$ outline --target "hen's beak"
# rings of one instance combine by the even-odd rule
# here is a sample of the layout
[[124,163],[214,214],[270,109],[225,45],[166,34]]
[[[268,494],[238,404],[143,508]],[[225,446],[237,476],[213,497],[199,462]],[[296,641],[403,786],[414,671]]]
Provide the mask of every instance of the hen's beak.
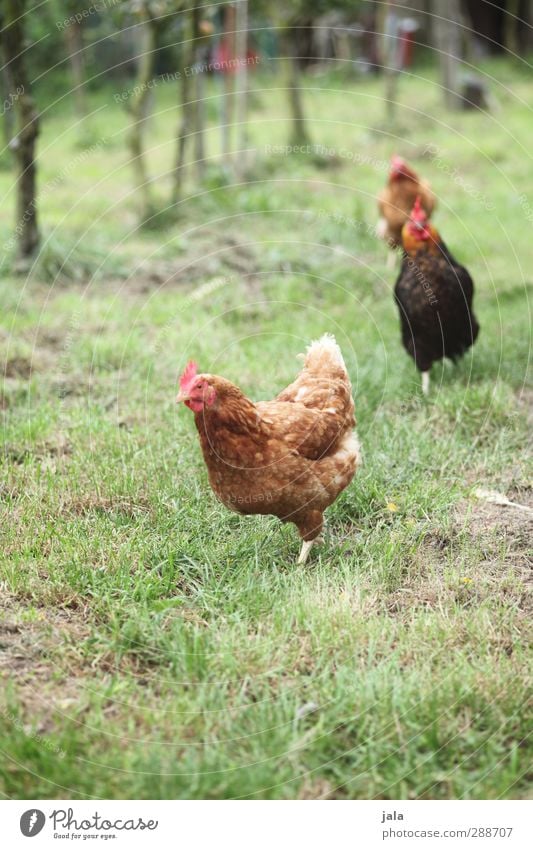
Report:
[[189,400],[189,395],[185,392],[181,389],[175,399],[176,403],[180,403]]

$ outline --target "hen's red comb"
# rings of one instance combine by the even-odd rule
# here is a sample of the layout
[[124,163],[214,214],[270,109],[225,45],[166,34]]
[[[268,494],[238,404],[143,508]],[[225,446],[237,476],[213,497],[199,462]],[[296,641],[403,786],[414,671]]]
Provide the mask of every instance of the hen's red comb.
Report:
[[390,175],[392,178],[400,176],[416,180],[417,178],[416,174],[408,164],[401,156],[393,155],[391,159],[391,168]]
[[197,374],[198,367],[196,363],[191,360],[186,366],[180,378],[179,383],[180,389],[183,391],[187,391],[191,386]]

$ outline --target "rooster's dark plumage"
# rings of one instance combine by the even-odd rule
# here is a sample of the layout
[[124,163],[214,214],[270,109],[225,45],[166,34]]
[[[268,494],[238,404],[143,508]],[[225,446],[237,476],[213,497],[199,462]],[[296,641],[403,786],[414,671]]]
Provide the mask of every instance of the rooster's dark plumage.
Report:
[[395,298],[399,308],[403,345],[414,360],[423,377],[423,390],[427,391],[429,383],[429,370],[434,362],[446,357],[456,361],[475,341],[479,332],[479,326],[472,307],[474,284],[468,271],[456,261],[430,222],[418,201],[402,231],[404,255],[400,272],[395,287]]

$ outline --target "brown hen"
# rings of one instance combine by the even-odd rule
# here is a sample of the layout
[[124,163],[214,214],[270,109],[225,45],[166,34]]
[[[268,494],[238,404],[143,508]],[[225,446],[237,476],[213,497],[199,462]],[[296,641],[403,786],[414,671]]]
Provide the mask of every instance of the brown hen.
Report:
[[210,374],[197,374],[196,363],[189,363],[181,378],[177,402],[183,402],[193,411],[211,487],[218,498],[226,507],[242,514],[271,514],[296,525],[303,541],[298,563],[305,563],[312,545],[322,530],[324,512],[352,480],[360,458],[359,447],[354,431],[355,423],[351,384],[340,350],[333,336],[327,334],[308,347],[303,368],[296,380],[272,401],[255,403],[246,397],[239,388],[224,378]]
[[387,184],[378,196],[378,207],[380,216],[377,226],[377,234],[382,238],[394,249],[402,245],[402,227],[409,220],[409,216],[418,195],[422,206],[429,218],[434,210],[436,201],[433,193],[428,183],[420,178],[412,168],[399,156],[392,156],[391,167]]

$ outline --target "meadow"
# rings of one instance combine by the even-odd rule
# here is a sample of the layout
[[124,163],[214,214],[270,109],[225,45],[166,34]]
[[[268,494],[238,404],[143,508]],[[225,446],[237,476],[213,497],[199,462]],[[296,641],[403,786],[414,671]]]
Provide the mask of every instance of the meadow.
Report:
[[[527,513],[476,500],[475,488],[493,489],[532,507],[530,354],[533,180],[531,169],[531,79],[515,64],[494,60],[483,66],[495,98],[492,112],[444,113],[434,72],[423,68],[401,80],[398,123],[386,124],[381,81],[330,73],[304,81],[312,148],[287,154],[288,112],[282,77],[262,71],[253,76],[245,176],[236,181],[218,156],[220,82],[208,80],[208,174],[201,189],[190,178],[180,203],[168,208],[178,115],[175,85],[158,85],[145,141],[159,212],[141,226],[126,142],[129,118],[114,96],[122,87],[91,94],[89,118],[76,122],[69,98],[36,89],[43,114],[39,153],[43,253],[26,279],[13,273],[5,256],[0,281],[0,338],[2,438],[0,457],[0,740],[0,794],[15,798],[523,798],[530,795],[531,527]],[[235,382],[255,400],[271,398],[297,374],[297,353],[325,330],[336,334],[352,377],[364,466],[327,515],[327,533],[304,567],[295,565],[300,543],[294,528],[267,517],[242,518],[219,505],[209,488],[191,413],[174,403],[178,376],[188,359]],[[475,280],[480,340],[460,364],[434,367],[431,395],[424,399],[415,367],[402,349],[386,248],[373,236],[378,193],[393,152],[403,154],[432,184],[440,201],[434,223]],[[14,223],[14,178],[5,152],[0,163],[0,244],[9,245]]]

